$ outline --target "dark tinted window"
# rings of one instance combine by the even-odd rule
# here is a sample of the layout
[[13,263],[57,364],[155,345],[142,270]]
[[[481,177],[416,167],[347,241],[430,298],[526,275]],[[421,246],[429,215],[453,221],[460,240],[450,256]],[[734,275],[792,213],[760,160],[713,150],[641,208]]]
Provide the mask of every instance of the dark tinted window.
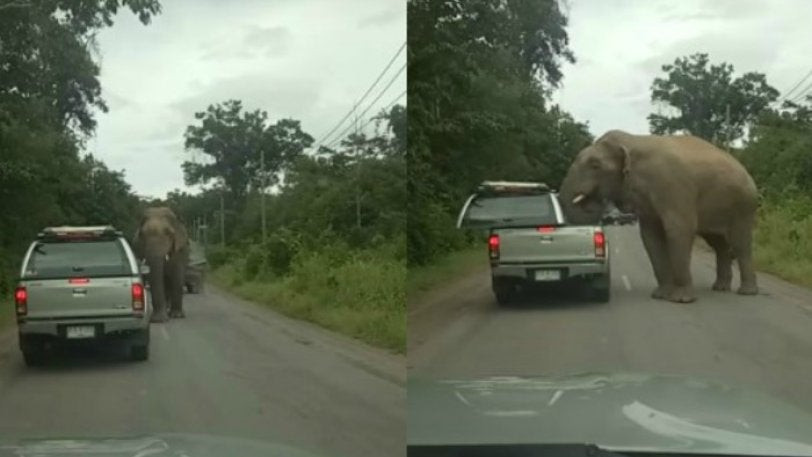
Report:
[[78,276],[112,276],[132,274],[127,256],[120,242],[116,240],[108,241],[58,242],[38,242],[33,251],[24,273],[26,278],[58,278]]
[[551,198],[547,193],[543,195],[525,195],[490,197],[481,197],[472,201],[468,209],[464,222],[466,226],[475,227],[516,223],[543,224],[553,224],[557,222]]

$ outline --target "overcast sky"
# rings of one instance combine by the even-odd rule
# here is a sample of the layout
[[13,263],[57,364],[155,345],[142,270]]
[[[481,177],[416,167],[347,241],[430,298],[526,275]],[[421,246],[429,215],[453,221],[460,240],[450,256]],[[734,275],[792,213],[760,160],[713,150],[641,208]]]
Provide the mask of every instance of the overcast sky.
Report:
[[[241,99],[247,109],[265,109],[272,120],[289,117],[301,120],[304,129],[317,140],[338,122],[375,79],[406,39],[406,0],[255,0],[227,2],[211,0],[164,0],[162,13],[148,26],[142,26],[128,11],[120,13],[113,27],[102,32],[99,37],[102,90],[110,109],[107,114],[99,114],[96,138],[89,142],[89,151],[96,154],[114,170],[125,170],[127,180],[138,194],[161,197],[174,188],[184,188],[181,163],[192,156],[183,149],[183,136],[186,126],[194,122],[194,112],[204,110],[208,105],[232,98]],[[368,113],[368,117],[394,100],[406,87],[405,70]],[[360,108],[365,108],[407,60],[404,51]]]
[[650,102],[650,86],[655,77],[662,74],[661,65],[673,62],[675,58],[698,52],[708,53],[712,63],[727,62],[734,66],[735,76],[750,71],[765,73],[770,84],[783,93],[790,88],[812,69],[809,49],[812,44],[812,27],[809,22],[812,11],[812,0],[568,0],[570,11],[569,37],[578,63],[565,66],[563,85],[553,98],[580,121],[587,121],[593,134],[599,136],[607,130],[618,128],[634,133],[648,133],[647,115],[656,110]]

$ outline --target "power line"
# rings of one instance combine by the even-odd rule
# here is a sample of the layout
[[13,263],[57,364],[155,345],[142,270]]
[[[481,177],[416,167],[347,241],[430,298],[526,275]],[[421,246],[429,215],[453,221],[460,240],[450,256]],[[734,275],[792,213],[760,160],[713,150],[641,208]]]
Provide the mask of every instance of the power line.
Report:
[[792,96],[792,93],[800,86],[811,76],[812,76],[812,69],[810,69],[810,71],[800,80],[788,91],[786,92],[782,98],[782,101],[787,99]]
[[314,149],[318,150],[318,147],[324,143],[351,115],[371,92],[401,53],[402,53],[406,46],[406,41],[400,47],[375,80],[369,87],[367,90],[341,120],[326,134],[322,136],[320,140],[315,143]]
[[810,82],[807,86],[802,89],[797,96],[790,100],[791,102],[795,102],[796,103],[800,102],[807,96],[811,94],[812,94],[812,82]]
[[[403,72],[406,68],[408,64],[404,63],[396,74],[392,78],[386,86],[379,93],[376,97],[358,117],[363,117],[374,105],[386,92]],[[347,128],[332,141],[329,143],[328,147],[330,147],[343,139],[346,134],[354,127],[351,123]]]
[[[387,111],[398,101],[406,95],[407,90],[405,90],[402,92],[390,102],[387,106],[382,109],[382,111]],[[362,125],[358,129],[359,131],[364,129],[370,124],[379,118],[373,116],[369,119]],[[344,137],[338,137],[326,147],[331,148],[341,141]]]

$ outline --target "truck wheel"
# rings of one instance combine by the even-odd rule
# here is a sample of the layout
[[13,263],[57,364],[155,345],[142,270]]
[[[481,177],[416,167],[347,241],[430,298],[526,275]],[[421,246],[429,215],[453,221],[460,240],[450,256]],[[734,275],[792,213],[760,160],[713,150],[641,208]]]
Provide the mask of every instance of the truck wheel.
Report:
[[45,364],[46,358],[46,354],[42,348],[29,348],[22,351],[24,361],[27,366],[32,367],[41,366]]
[[590,294],[595,301],[605,303],[610,301],[610,297],[611,283],[609,273],[593,280],[590,286]]
[[43,342],[32,336],[19,335],[19,343],[25,364],[28,366],[42,366],[46,361],[47,356]]
[[144,361],[148,360],[149,356],[150,330],[149,332],[149,325],[147,328],[138,332],[133,338],[130,348],[130,359],[134,361]]
[[516,294],[513,285],[502,281],[498,281],[494,279],[492,282],[492,288],[498,304],[504,306],[510,304],[515,301]]

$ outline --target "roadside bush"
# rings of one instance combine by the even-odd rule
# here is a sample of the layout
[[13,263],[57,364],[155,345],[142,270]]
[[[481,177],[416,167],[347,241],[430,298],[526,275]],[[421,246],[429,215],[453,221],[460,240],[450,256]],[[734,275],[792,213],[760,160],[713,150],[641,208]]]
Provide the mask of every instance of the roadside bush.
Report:
[[759,210],[758,222],[754,239],[754,256],[757,268],[782,277],[788,280],[812,286],[812,215],[812,198],[804,195],[797,195],[793,197],[786,197],[779,201],[771,200],[764,202]]
[[207,263],[213,268],[217,268],[229,262],[233,257],[235,253],[234,250],[228,247],[223,248],[219,245],[212,245],[207,247],[206,252]]

